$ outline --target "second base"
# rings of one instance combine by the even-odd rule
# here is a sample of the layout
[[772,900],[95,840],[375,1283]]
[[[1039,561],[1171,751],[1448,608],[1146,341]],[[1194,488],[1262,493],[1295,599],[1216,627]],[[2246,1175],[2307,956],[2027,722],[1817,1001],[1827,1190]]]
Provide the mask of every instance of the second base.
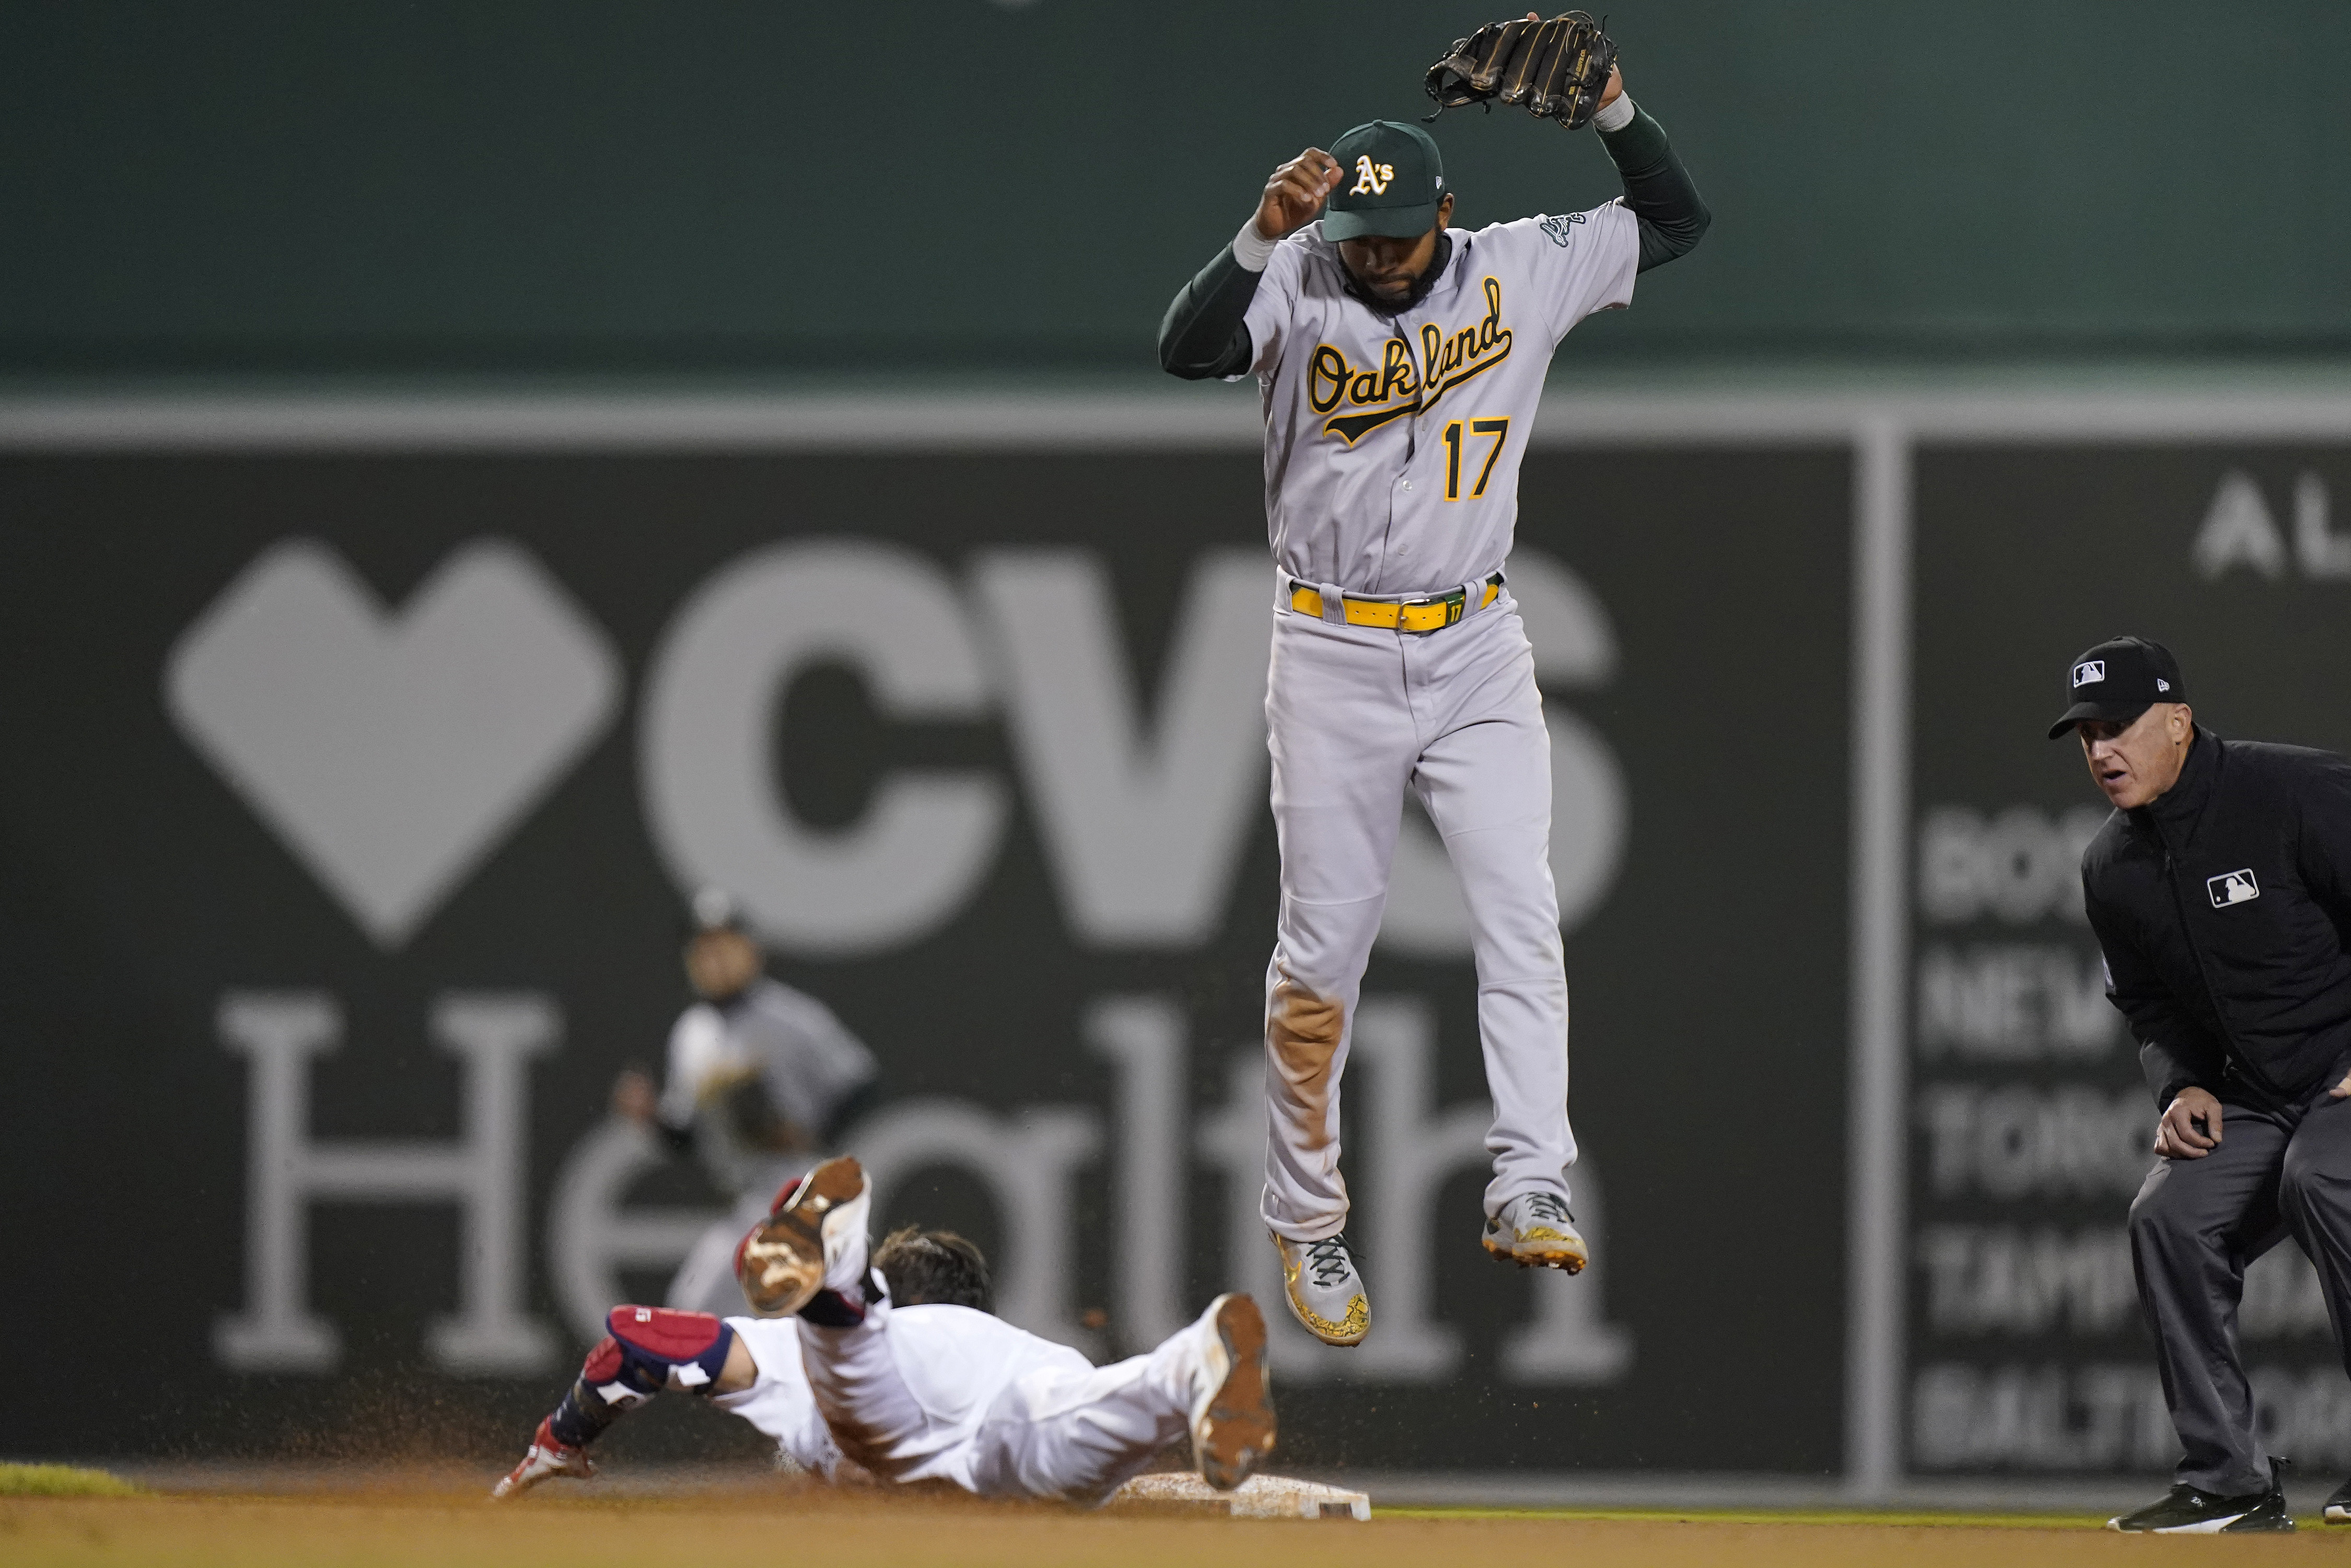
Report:
[[1370,1503],[1366,1493],[1296,1479],[1259,1473],[1231,1492],[1215,1490],[1190,1472],[1156,1472],[1135,1477],[1120,1487],[1108,1506],[1172,1506],[1186,1509],[1224,1512],[1237,1518],[1284,1518],[1369,1520]]

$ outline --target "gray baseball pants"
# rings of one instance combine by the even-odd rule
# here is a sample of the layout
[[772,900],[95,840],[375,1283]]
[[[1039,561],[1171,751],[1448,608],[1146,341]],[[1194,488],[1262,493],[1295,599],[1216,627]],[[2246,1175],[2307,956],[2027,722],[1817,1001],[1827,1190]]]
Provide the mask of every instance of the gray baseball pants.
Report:
[[1556,896],[1549,864],[1551,756],[1530,644],[1507,591],[1494,604],[1432,634],[1412,635],[1276,612],[1267,705],[1281,888],[1276,946],[1267,977],[1269,1148],[1262,1216],[1273,1232],[1301,1243],[1328,1237],[1345,1226],[1350,1202],[1340,1167],[1341,1089],[1362,977],[1380,925],[1406,789],[1416,790],[1448,851],[1471,919],[1481,1046],[1495,1115],[1486,1142],[1495,1170],[1483,1199],[1489,1218],[1520,1194],[1544,1189],[1568,1197],[1566,1171],[1577,1155],[1568,1117],[1568,998]]
[[2257,1438],[2253,1398],[2239,1351],[2237,1320],[2246,1266],[2290,1234],[2315,1265],[2338,1347],[2346,1345],[2351,1311],[2351,1100],[2331,1100],[2322,1088],[2310,1102],[2279,1112],[2224,1100],[2220,1144],[2200,1159],[2162,1159],[2148,1176],[2130,1209],[2129,1232],[2142,1310],[2157,1344],[2163,1391],[2185,1453],[2175,1478],[2210,1494],[2233,1496],[2266,1490],[2273,1469]]

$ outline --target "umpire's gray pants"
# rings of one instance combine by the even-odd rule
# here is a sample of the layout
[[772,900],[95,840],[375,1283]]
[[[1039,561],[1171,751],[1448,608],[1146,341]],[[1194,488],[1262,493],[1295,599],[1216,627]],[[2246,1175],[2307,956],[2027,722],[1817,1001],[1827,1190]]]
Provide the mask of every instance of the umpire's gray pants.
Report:
[[2253,1400],[2239,1352],[2237,1322],[2245,1267],[2290,1233],[2315,1265],[2338,1347],[2346,1345],[2351,1309],[2351,1100],[2331,1100],[2322,1088],[2310,1102],[2282,1112],[2224,1101],[2221,1144],[2200,1159],[2162,1159],[2147,1177],[2131,1207],[2129,1228],[2140,1301],[2157,1346],[2163,1391],[2185,1453],[2175,1479],[2214,1495],[2240,1495],[2267,1489],[2273,1470],[2257,1440]]

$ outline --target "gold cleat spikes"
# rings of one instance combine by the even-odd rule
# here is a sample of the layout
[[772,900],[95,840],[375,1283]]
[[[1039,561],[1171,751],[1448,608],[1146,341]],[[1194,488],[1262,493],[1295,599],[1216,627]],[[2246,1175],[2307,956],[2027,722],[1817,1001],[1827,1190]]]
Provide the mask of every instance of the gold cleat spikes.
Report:
[[1548,1191],[1522,1194],[1505,1205],[1501,1212],[1487,1222],[1480,1245],[1495,1258],[1517,1263],[1521,1267],[1548,1267],[1572,1273],[1580,1272],[1589,1262],[1588,1246],[1576,1229],[1564,1200]]
[[1343,1234],[1301,1244],[1275,1234],[1272,1239],[1283,1263],[1285,1299],[1298,1322],[1322,1343],[1345,1349],[1359,1344],[1368,1333],[1370,1312],[1367,1292]]

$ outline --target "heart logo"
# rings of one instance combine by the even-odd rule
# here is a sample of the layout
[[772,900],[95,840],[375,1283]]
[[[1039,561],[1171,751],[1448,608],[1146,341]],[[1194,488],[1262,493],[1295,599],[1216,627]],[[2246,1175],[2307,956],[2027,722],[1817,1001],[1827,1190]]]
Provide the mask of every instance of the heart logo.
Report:
[[181,733],[385,951],[401,948],[611,724],[621,689],[622,669],[607,638],[534,558],[507,540],[478,539],[456,550],[394,613],[327,544],[287,539],[261,554],[181,637],[166,661],[164,702]]

